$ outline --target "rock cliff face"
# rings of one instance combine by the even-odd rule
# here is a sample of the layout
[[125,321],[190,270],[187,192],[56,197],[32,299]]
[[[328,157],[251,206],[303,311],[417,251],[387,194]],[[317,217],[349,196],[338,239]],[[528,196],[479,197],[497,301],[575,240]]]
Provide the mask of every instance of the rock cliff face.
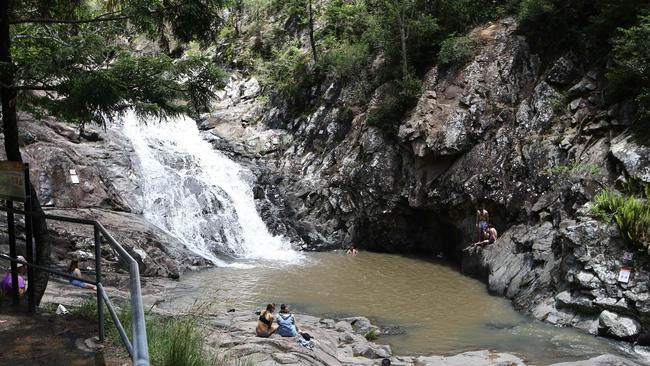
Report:
[[[627,103],[605,108],[601,88],[603,75],[569,53],[544,67],[523,38],[516,34],[517,23],[509,18],[474,30],[469,36],[481,44],[474,58],[466,64],[444,69],[434,67],[427,73],[417,106],[401,121],[395,121],[396,132],[390,133],[368,124],[366,118],[388,85],[378,86],[368,104],[357,100],[354,85],[331,84],[322,89],[314,112],[292,120],[282,106],[262,105],[256,100],[257,83],[235,75],[219,106],[220,110],[199,123],[216,146],[260,168],[258,199],[269,226],[302,241],[304,248],[320,250],[353,244],[371,250],[445,255],[461,263],[464,272],[484,279],[492,292],[511,298],[516,306],[550,323],[576,326],[591,333],[647,343],[650,326],[650,304],[647,292],[649,262],[645,253],[635,253],[630,282],[621,284],[617,279],[624,251],[631,251],[615,227],[595,221],[589,214],[589,203],[604,185],[634,181],[650,182],[649,150],[633,138],[627,128],[633,123],[633,112]],[[484,205],[502,237],[485,250],[461,251],[476,239],[475,214],[477,205]],[[237,111],[245,109],[244,118]]]
[[[289,236],[305,250],[327,250],[352,243],[369,250],[443,255],[461,263],[463,272],[484,279],[492,292],[511,298],[517,307],[553,324],[575,326],[588,332],[650,344],[650,297],[647,286],[650,276],[650,261],[645,253],[637,253],[629,264],[621,258],[629,248],[616,228],[597,221],[589,215],[589,203],[602,186],[635,181],[650,183],[650,149],[637,141],[629,131],[634,111],[625,103],[605,108],[602,98],[602,74],[569,53],[545,66],[532,54],[525,39],[516,34],[517,24],[510,18],[474,30],[470,35],[480,46],[474,58],[466,64],[428,70],[417,105],[389,131],[367,124],[367,113],[375,109],[390,84],[378,86],[367,102],[358,97],[356,84],[332,83],[315,92],[317,108],[298,118],[291,117],[286,106],[273,104],[260,96],[261,88],[257,80],[234,73],[214,112],[197,121],[206,138],[218,149],[253,167],[259,178],[255,194],[259,209],[272,231]],[[126,243],[146,274],[175,277],[187,267],[206,265],[175,240],[142,219],[138,181],[125,138],[111,131],[100,141],[79,140],[74,130],[56,122],[32,123],[23,117],[23,154],[32,165],[32,177],[42,202],[56,212],[73,211],[75,215],[99,218]],[[462,251],[476,239],[475,214],[477,205],[485,205],[501,237],[486,249]],[[80,231],[66,227],[54,227],[63,239],[52,255],[61,262],[72,255],[91,256]],[[618,270],[625,264],[633,271],[629,283],[618,282]],[[70,184],[69,169],[75,169],[81,180],[79,184]]]
[[[134,166],[136,159],[132,159],[132,149],[127,139],[114,129],[93,134],[92,141],[79,137],[78,131],[70,126],[53,120],[35,121],[29,115],[21,115],[20,122],[23,160],[30,164],[31,179],[47,214],[94,219],[102,223],[139,263],[142,275],[177,278],[185,269],[206,265],[206,261],[189,251],[180,242],[146,221],[141,214],[141,195],[139,183],[141,179]],[[52,250],[50,259],[64,268],[72,257],[79,257],[83,268],[94,266],[93,228],[48,220]],[[106,243],[102,248],[102,254],[106,260],[106,269],[111,272],[120,271],[119,259]],[[74,171],[80,182],[73,183],[70,170]],[[4,147],[0,141],[0,159],[4,158]],[[8,247],[1,250],[8,253]],[[6,220],[2,214],[0,221]]]

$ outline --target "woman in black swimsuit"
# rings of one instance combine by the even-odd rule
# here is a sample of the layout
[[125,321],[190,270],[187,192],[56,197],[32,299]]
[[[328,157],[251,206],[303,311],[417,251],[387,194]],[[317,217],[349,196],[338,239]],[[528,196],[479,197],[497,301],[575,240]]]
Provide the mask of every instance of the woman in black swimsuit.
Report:
[[267,304],[266,310],[262,311],[258,319],[256,327],[256,332],[257,336],[262,337],[268,337],[272,335],[278,328],[278,324],[273,324],[274,318],[273,314],[275,311],[275,304]]

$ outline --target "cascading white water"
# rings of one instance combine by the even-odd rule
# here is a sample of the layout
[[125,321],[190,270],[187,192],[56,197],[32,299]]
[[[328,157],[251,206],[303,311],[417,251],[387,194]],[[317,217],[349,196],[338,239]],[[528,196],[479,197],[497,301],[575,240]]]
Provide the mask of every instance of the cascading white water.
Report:
[[294,262],[302,256],[291,248],[291,244],[285,238],[271,235],[256,209],[251,187],[254,177],[252,173],[214,149],[207,141],[203,140],[194,121],[185,117],[162,122],[139,123],[134,113],[128,113],[124,118],[123,132],[130,139],[137,155],[143,179],[143,212],[146,219],[180,240],[192,251],[222,266],[228,264],[216,256],[220,254],[238,258],[256,258],[275,261]]

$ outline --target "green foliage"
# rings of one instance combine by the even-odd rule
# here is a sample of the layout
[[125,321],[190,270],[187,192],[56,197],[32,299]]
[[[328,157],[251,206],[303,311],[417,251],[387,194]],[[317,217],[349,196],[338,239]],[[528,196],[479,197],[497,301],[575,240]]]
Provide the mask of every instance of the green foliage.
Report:
[[610,86],[609,91],[610,99],[618,100],[631,99],[636,100],[638,117],[645,121],[650,121],[650,15],[639,17],[638,23],[628,28],[619,28],[619,35],[612,52],[613,58],[612,66],[607,75]]
[[[225,365],[249,365],[250,363],[245,360],[234,359],[217,353],[213,354],[206,349],[206,335],[200,323],[200,316],[209,304],[204,304],[193,308],[189,314],[175,317],[168,317],[151,314],[146,315],[147,329],[147,335],[151,364],[157,366],[202,366]],[[71,315],[93,322],[97,320],[96,302],[94,298],[86,298],[77,306],[71,309]],[[121,348],[122,342],[116,327],[108,313],[109,309],[105,308],[105,326],[108,341]],[[117,311],[117,317],[129,336],[131,333],[131,306],[122,306]]]
[[364,66],[367,55],[366,45],[362,43],[355,44],[344,41],[331,47],[322,55],[319,63],[321,68],[325,69],[327,74],[335,78],[346,79],[358,75]]
[[369,341],[373,341],[377,340],[379,336],[378,335],[376,331],[377,330],[372,329],[366,333],[364,337]]
[[[46,18],[47,24],[39,20],[22,22],[12,25],[12,63],[0,64],[2,73],[12,72],[15,80],[12,86],[20,91],[18,102],[21,109],[40,115],[52,115],[71,122],[83,123],[94,122],[103,124],[128,109],[134,109],[139,116],[151,115],[161,118],[186,113],[197,113],[205,110],[211,99],[213,87],[223,84],[224,75],[203,52],[195,51],[187,57],[175,60],[164,54],[149,54],[132,50],[128,38],[133,42],[142,42],[141,38],[133,37],[134,32],[143,32],[152,36],[162,36],[168,26],[172,35],[182,42],[196,41],[204,46],[211,43],[218,29],[222,1],[210,0],[188,2],[176,0],[162,2],[155,0],[136,0],[126,2],[118,1],[100,2],[47,2],[35,1],[32,5],[42,10],[42,14],[35,15],[30,4],[22,3],[11,8],[10,19]],[[60,19],[79,23],[61,23]]]
[[568,104],[570,99],[569,94],[565,92],[566,93],[560,93],[557,97],[553,97],[550,101],[553,112],[557,114],[562,113],[566,110]]
[[158,37],[163,29],[169,27],[173,35],[182,42],[198,41],[205,45],[210,44],[218,33],[222,20],[220,16],[225,0],[206,0],[196,1],[174,0],[130,0],[121,2],[120,8],[122,13],[127,16],[137,32],[149,34],[153,38]]
[[545,173],[551,175],[564,179],[570,178],[570,176],[579,175],[596,175],[600,174],[601,170],[600,166],[597,164],[583,164],[576,161],[572,161],[571,163],[565,164],[556,165],[552,167],[545,169]]
[[262,81],[274,88],[274,91],[285,98],[294,106],[303,106],[309,101],[309,91],[313,86],[314,77],[312,69],[309,64],[310,60],[310,55],[308,51],[300,48],[297,42],[290,42],[282,47],[273,50],[273,54],[272,61],[266,62],[262,62],[258,68],[262,75]]
[[452,35],[443,41],[441,45],[438,57],[439,62],[444,65],[455,64],[461,64],[465,63],[475,55],[477,46],[475,41],[465,36],[458,36]]
[[336,39],[358,42],[367,30],[369,18],[367,6],[365,1],[332,0],[324,4],[322,19],[325,25],[322,34],[323,37],[331,36]]
[[646,249],[650,246],[650,200],[648,196],[644,197],[638,197],[622,194],[609,189],[605,189],[596,196],[594,205],[592,209],[592,213],[602,220],[608,222],[613,220],[617,225],[626,239],[638,247]]
[[96,305],[97,303],[95,299],[88,297],[89,298],[84,298],[78,306],[71,308],[70,313],[82,319],[90,321],[97,321],[97,316]]
[[650,4],[643,0],[522,0],[519,5],[519,18],[523,32],[536,50],[544,53],[548,57],[552,57],[567,50],[582,51],[590,53],[594,56],[604,56],[610,51],[609,41],[619,27],[628,27],[636,21],[638,15],[642,14],[650,8]]
[[182,317],[180,318],[151,318],[148,320],[147,329],[151,359],[152,364],[163,366],[206,366],[211,365],[209,354],[205,348],[205,336],[196,317]]
[[394,134],[397,132],[397,128],[405,112],[414,105],[417,100],[417,96],[421,93],[421,81],[413,75],[409,74],[398,82],[395,88],[390,88],[381,101],[377,109],[369,113],[367,120],[368,125],[379,127],[389,133]]

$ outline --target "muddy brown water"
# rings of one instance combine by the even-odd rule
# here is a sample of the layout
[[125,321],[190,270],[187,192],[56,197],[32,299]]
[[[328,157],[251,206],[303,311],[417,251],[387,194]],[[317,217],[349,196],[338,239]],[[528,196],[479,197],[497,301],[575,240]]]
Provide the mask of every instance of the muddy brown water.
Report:
[[349,257],[340,252],[306,254],[301,263],[289,265],[276,265],[272,263],[243,263],[236,267],[218,268],[185,275],[175,289],[165,294],[166,301],[158,306],[165,308],[187,307],[195,301],[209,301],[216,299],[228,307],[257,308],[267,302],[290,303],[295,312],[337,318],[352,316],[366,316],[376,323],[385,326],[398,326],[404,334],[379,337],[378,343],[390,343],[395,354],[452,354],[471,350],[488,349],[519,354],[532,361],[540,364],[581,359],[605,353],[619,354],[646,363],[642,353],[635,352],[628,344],[591,336],[569,328],[559,328],[533,320],[515,311],[506,299],[489,295],[484,284],[461,274],[452,266],[443,262],[430,261],[395,255],[361,252],[357,257]]

